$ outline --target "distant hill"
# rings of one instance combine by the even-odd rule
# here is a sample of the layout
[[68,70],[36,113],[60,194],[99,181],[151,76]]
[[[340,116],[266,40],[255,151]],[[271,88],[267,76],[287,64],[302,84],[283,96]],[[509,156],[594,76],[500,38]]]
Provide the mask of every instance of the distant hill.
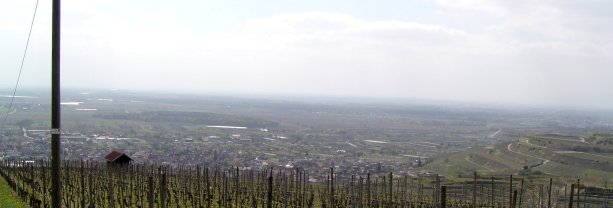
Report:
[[493,147],[475,147],[465,151],[447,154],[437,157],[434,161],[422,168],[424,170],[429,170],[437,172],[450,178],[461,178],[470,174],[474,171],[486,175],[499,175],[512,174],[539,177],[553,177],[571,180],[578,178],[593,184],[601,184],[605,181],[613,181],[613,135],[599,134],[584,137],[580,136],[554,134],[539,135],[523,137],[513,142],[500,144]]

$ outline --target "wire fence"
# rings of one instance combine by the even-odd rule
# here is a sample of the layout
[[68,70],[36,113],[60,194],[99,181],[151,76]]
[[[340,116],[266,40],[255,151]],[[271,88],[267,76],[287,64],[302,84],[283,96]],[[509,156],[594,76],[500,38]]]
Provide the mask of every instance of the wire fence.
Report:
[[[510,175],[497,177],[473,175],[472,180],[461,182],[448,182],[437,175],[422,177],[396,176],[392,174],[373,176],[369,174],[340,178],[331,167],[323,182],[309,182],[310,177],[306,171],[299,169],[274,169],[254,170],[243,168],[230,168],[199,166],[184,166],[174,167],[157,165],[137,164],[123,165],[101,162],[63,161],[61,171],[61,197],[63,207],[148,207],[155,208],[178,207],[258,207],[277,208],[298,207],[302,208],[311,207],[336,208],[341,207],[361,208],[366,207],[406,208],[411,207],[539,207],[607,207],[613,195],[610,190],[602,187],[588,187],[578,182],[573,184],[555,185],[553,179],[535,181]],[[50,207],[50,161],[28,161],[6,160],[0,163],[0,174],[21,199],[32,207]]]

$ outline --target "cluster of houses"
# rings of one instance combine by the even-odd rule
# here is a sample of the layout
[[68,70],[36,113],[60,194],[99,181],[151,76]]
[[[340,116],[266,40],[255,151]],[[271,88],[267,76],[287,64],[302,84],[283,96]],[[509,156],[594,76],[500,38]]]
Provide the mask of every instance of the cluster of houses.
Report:
[[[240,145],[230,145],[243,143],[262,144],[266,142],[273,142],[289,139],[280,135],[274,135],[266,137],[253,137],[236,134],[230,134],[226,136],[208,136],[197,139],[189,138],[182,138],[174,139],[169,142],[155,146],[139,139],[118,137],[107,135],[85,135],[77,133],[64,132],[62,136],[62,143],[63,153],[66,158],[80,158],[86,160],[99,160],[103,159],[110,163],[117,164],[142,163],[148,163],[174,165],[192,165],[205,164],[213,166],[232,166],[247,169],[266,169],[271,167],[288,170],[301,169],[307,171],[312,182],[323,180],[328,176],[330,167],[334,168],[338,177],[350,177],[354,174],[360,175],[371,174],[385,174],[393,171],[397,175],[404,175],[419,176],[419,174],[411,171],[427,162],[425,158],[419,157],[401,162],[395,161],[372,161],[356,160],[346,149],[331,149],[334,155],[333,157],[320,158],[314,154],[299,156],[274,152],[251,151],[242,149]],[[14,145],[6,144],[0,147],[0,151],[8,149],[18,153],[7,155],[5,150],[4,156],[22,158],[27,155],[31,159],[40,159],[48,157],[48,132],[32,130],[24,131],[24,135],[30,136],[34,140],[23,145]],[[116,150],[109,151],[113,149],[122,149],[127,151]],[[99,145],[95,149],[96,143],[104,145]],[[134,142],[131,146],[129,142]]]

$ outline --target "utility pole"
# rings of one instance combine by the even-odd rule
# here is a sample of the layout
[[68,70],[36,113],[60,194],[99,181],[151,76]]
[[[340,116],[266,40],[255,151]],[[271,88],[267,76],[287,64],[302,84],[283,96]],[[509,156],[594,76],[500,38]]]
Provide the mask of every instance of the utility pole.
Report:
[[60,11],[61,7],[60,0],[53,0],[52,13],[52,82],[52,90],[51,107],[52,107],[51,118],[51,192],[52,208],[61,208],[61,193],[60,170],[60,136],[61,132],[60,107],[60,33],[61,16]]

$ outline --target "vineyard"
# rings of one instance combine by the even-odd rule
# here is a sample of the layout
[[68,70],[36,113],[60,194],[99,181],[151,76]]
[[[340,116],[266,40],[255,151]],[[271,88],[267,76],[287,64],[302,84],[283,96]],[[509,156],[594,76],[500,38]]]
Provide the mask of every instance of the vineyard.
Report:
[[[550,180],[536,180],[514,176],[481,176],[476,173],[466,181],[447,181],[437,175],[422,177],[398,176],[391,173],[383,175],[355,175],[344,178],[336,175],[334,169],[330,168],[326,178],[314,183],[308,173],[300,169],[278,169],[253,170],[245,168],[195,167],[171,167],[154,165],[134,164],[121,166],[98,162],[64,161],[61,170],[62,201],[63,207],[154,207],[158,208],[173,207],[271,207],[279,208],[294,207],[359,207],[550,207],[606,207],[613,196],[608,189],[601,187],[586,187],[578,180],[572,184],[561,184]],[[33,207],[50,207],[50,169],[48,161],[1,161],[0,174],[23,201]]]

